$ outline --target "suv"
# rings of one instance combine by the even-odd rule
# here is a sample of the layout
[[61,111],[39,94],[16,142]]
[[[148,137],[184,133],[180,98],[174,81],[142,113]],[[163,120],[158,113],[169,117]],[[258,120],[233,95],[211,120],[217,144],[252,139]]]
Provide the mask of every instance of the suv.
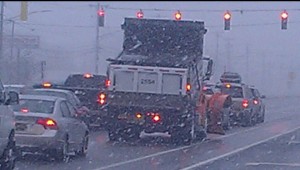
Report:
[[233,122],[241,124],[243,126],[252,126],[256,124],[258,118],[258,114],[255,109],[256,109],[256,107],[254,103],[254,97],[249,86],[245,84],[233,83],[223,83],[216,85],[216,88],[219,88],[221,92],[222,93],[230,95],[232,98],[232,102],[233,102],[231,110],[232,110],[231,119]]
[[15,163],[15,123],[14,125],[15,120],[14,113],[10,107],[9,105],[12,104],[17,104],[18,102],[18,93],[14,92],[12,92],[6,93],[6,92],[2,83],[0,79],[0,169],[10,170],[14,169]]
[[258,114],[258,123],[260,123],[264,122],[265,116],[265,104],[263,100],[261,100],[265,98],[265,96],[260,94],[259,90],[253,86],[250,86],[251,91],[254,97],[254,100],[253,101],[256,107],[256,110]]

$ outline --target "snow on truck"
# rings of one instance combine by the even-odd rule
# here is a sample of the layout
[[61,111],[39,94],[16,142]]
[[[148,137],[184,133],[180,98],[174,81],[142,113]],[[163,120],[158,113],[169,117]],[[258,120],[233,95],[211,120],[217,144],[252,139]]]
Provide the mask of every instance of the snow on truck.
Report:
[[[135,140],[139,139],[141,132],[148,133],[160,132],[169,134],[172,140],[177,143],[189,143],[194,139],[198,139],[202,140],[206,137],[207,127],[205,119],[197,111],[200,99],[203,82],[210,79],[212,72],[212,59],[203,57],[203,51],[204,35],[207,31],[202,21],[179,21],[159,19],[147,19],[125,18],[122,28],[124,32],[123,51],[114,59],[108,59],[109,63],[107,70],[107,77],[109,78],[110,84],[107,90],[106,103],[108,118],[106,127],[111,141],[124,140]],[[204,62],[208,62],[207,67],[204,68]]]

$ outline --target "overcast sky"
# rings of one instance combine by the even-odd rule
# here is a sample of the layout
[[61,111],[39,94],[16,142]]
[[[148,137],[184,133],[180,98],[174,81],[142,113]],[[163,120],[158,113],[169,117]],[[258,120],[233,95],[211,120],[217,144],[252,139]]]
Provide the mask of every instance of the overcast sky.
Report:
[[[197,20],[204,21],[208,31],[205,37],[205,54],[215,59],[215,78],[216,80],[224,69],[241,73],[245,82],[258,86],[266,94],[300,94],[298,88],[300,72],[299,46],[300,42],[300,2],[262,2],[256,1],[250,2],[185,2],[145,2],[117,2],[101,1],[100,3],[105,9],[105,27],[100,28],[100,52],[99,73],[105,74],[107,63],[105,59],[109,57],[113,58],[121,52],[123,33],[120,27],[125,17],[135,17],[136,12],[141,8],[144,12],[144,18],[157,18],[172,19],[176,9],[181,11],[183,20]],[[38,12],[29,15],[27,22],[22,22],[16,17],[15,35],[25,35],[40,36],[39,48],[33,51],[35,60],[43,60],[47,62],[46,72],[49,79],[64,79],[68,74],[76,72],[95,72],[96,21],[96,1],[66,2],[53,1],[37,2],[32,1],[27,3],[29,13],[37,11],[49,10],[51,12]],[[20,15],[20,2],[5,2],[5,8],[4,15],[5,19]],[[223,13],[227,10],[232,11],[231,31],[224,31]],[[289,14],[287,30],[280,30],[280,12],[286,8]],[[12,32],[11,23],[4,23],[4,33],[9,36]]]

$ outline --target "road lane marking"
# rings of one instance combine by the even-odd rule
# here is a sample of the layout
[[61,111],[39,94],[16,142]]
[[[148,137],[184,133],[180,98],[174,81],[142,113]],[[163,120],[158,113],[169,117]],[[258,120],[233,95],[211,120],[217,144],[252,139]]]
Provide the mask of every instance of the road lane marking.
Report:
[[[177,148],[161,152],[157,152],[157,153],[141,157],[140,157],[126,161],[121,162],[117,163],[116,163],[102,167],[94,169],[95,170],[102,170],[110,168],[116,167],[127,164],[139,161],[150,158],[157,156],[163,155],[166,154],[177,151],[185,149],[192,147],[196,145],[198,145],[205,142],[209,142],[211,140],[209,140],[202,142],[198,143],[190,144],[192,145]],[[216,140],[232,136],[237,135],[240,133],[248,132],[249,131],[254,130],[261,127],[262,126],[257,126],[255,127],[251,127],[251,128],[240,131],[226,135],[215,137],[217,138],[213,138],[213,140]]]
[[161,155],[177,151],[178,150],[185,149],[195,145],[197,144],[193,144],[191,145],[182,147],[169,150],[161,152],[158,152],[154,154],[149,155],[142,157],[137,158],[130,160],[117,163],[102,167],[94,169],[95,170],[102,170],[106,169],[120,166],[126,164],[139,161],[145,159]]
[[278,166],[287,166],[296,167],[300,167],[300,164],[298,163],[280,163],[264,162],[252,162],[244,164],[247,166],[256,166],[263,165]]
[[268,141],[279,137],[283,135],[288,134],[295,131],[300,129],[299,125],[298,127],[292,129],[283,133],[278,134],[269,138],[265,139],[255,143],[253,143],[244,147],[242,147],[227,153],[222,155],[217,156],[213,158],[200,162],[184,168],[180,170],[190,170],[197,167],[202,166],[206,164],[210,163],[217,160],[234,154],[250,148],[257,145],[261,144]]

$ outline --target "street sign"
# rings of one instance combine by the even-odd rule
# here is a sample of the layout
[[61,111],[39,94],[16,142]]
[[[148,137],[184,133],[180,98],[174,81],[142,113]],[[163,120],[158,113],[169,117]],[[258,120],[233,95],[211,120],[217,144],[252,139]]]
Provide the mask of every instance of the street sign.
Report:
[[11,45],[11,42],[15,43],[13,45],[13,46],[20,49],[27,48],[37,48],[39,47],[39,43],[40,41],[39,36],[27,35],[14,35],[13,40],[12,42],[12,36],[10,35],[4,35],[3,38],[3,43],[9,45]]

